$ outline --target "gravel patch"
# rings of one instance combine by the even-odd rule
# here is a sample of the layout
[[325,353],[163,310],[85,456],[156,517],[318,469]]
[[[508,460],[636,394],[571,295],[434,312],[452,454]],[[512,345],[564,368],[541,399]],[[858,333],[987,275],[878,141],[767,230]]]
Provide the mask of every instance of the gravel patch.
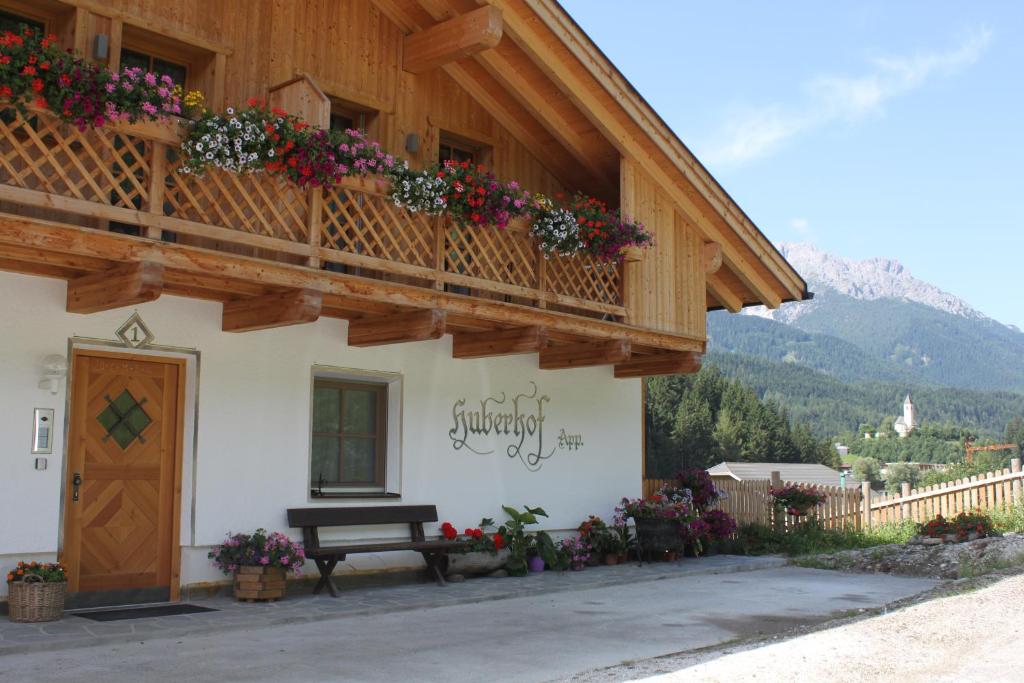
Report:
[[1003,536],[988,537],[966,542],[934,545],[910,544],[899,544],[802,557],[793,562],[800,566],[856,572],[883,573],[940,579],[953,579],[977,576],[1001,569],[1024,564],[1024,535],[1009,533]]

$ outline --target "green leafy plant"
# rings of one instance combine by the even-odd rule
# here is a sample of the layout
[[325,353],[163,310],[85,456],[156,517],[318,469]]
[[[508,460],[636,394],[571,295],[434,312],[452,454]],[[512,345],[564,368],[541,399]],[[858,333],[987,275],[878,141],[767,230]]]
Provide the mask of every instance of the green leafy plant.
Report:
[[525,506],[522,511],[509,506],[501,506],[509,519],[497,530],[503,537],[510,551],[511,557],[505,568],[511,575],[524,576],[528,570],[527,558],[534,554],[540,555],[549,566],[556,567],[560,564],[559,549],[546,531],[528,531],[525,527],[539,523],[538,517],[547,517],[547,513],[542,508]]

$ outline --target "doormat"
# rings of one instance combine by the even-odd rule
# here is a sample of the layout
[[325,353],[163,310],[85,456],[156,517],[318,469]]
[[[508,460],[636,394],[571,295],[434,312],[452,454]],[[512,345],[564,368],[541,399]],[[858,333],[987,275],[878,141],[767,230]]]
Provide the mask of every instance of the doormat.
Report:
[[102,622],[188,614],[218,611],[217,609],[187,604],[170,604],[156,606],[120,609],[94,610],[74,613],[74,615],[95,621]]

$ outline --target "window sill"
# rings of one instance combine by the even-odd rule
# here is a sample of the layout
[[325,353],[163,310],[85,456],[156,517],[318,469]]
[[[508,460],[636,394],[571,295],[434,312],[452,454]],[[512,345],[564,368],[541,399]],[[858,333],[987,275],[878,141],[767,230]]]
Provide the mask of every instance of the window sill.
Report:
[[310,500],[335,499],[401,499],[401,493],[373,492],[352,492],[335,491],[319,493],[310,492]]

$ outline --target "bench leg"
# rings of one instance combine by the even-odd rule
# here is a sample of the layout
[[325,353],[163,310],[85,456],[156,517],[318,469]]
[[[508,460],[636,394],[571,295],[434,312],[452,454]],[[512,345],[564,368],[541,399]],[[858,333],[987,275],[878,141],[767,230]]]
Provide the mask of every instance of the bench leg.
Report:
[[320,573],[320,578],[313,590],[313,594],[319,594],[326,585],[329,592],[332,597],[337,597],[337,592],[331,578],[332,573],[338,563],[337,559],[326,560],[320,559],[313,559]]
[[440,567],[442,555],[436,553],[424,552],[422,554],[427,565],[429,573],[433,575],[436,582],[439,586],[445,586],[446,582]]

